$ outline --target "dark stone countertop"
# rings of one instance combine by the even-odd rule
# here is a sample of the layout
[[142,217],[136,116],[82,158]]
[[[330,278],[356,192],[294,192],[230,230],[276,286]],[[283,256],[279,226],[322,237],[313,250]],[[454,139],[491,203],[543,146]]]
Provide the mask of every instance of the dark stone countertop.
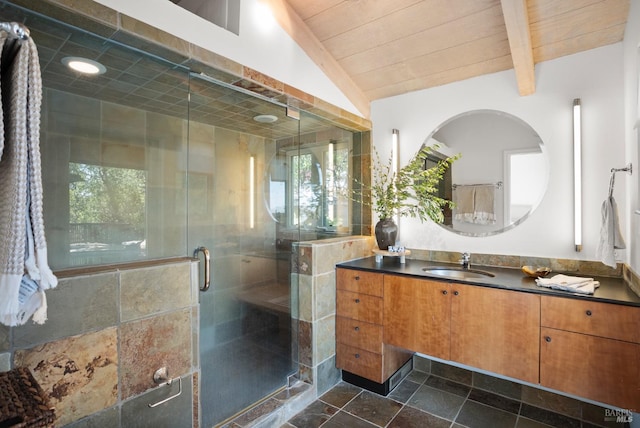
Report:
[[[375,256],[337,264],[337,267],[389,274],[396,274],[449,282],[453,282],[539,294],[627,305],[640,307],[640,297],[633,292],[622,278],[600,277],[568,272],[564,274],[585,277],[592,277],[601,283],[593,295],[588,295],[551,289],[538,286],[533,278],[528,277],[518,268],[479,266],[472,265],[470,270],[480,270],[492,273],[496,277],[486,277],[475,279],[468,279],[448,278],[425,272],[421,269],[429,267],[460,268],[459,264],[446,263],[407,259],[405,264],[401,264],[399,257],[384,257],[381,263],[376,263]],[[551,272],[550,277],[561,272]]]

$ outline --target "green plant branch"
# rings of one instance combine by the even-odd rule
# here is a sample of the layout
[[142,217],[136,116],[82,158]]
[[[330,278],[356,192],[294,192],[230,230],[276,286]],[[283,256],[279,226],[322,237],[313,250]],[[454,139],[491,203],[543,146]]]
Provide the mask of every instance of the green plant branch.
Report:
[[439,146],[423,146],[410,162],[395,173],[392,170],[391,159],[386,163],[381,162],[378,152],[375,150],[375,161],[372,165],[372,181],[370,185],[359,180],[354,180],[361,188],[352,192],[351,199],[366,206],[370,206],[380,219],[391,218],[395,215],[418,218],[422,221],[430,220],[440,223],[444,221],[443,212],[444,207],[453,207],[453,202],[437,196],[438,186],[446,171],[460,156],[459,154],[439,161],[433,168],[424,169],[427,156]]

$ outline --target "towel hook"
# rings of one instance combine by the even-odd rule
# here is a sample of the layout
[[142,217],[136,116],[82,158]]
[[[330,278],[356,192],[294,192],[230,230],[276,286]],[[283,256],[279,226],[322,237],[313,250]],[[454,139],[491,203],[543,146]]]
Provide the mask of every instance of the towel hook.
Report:
[[629,175],[632,175],[632,163],[630,163],[625,166],[626,167],[620,168],[611,168],[611,173],[622,172],[628,172]]
[[626,172],[630,175],[632,175],[632,163],[628,163],[625,167],[621,168],[611,168],[611,172],[609,190],[609,196],[610,198],[613,194],[614,187],[615,183],[615,173],[618,172]]

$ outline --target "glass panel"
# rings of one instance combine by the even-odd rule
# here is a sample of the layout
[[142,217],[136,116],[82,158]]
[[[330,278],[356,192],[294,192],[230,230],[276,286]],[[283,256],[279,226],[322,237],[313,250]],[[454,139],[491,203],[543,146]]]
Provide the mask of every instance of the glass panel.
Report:
[[200,339],[202,426],[214,426],[287,384],[287,376],[295,372],[293,360],[291,304],[291,243],[298,240],[297,232],[278,240],[278,218],[286,215],[286,194],[290,186],[284,162],[277,161],[277,141],[282,138],[297,140],[299,122],[286,116],[284,108],[193,75],[192,79],[189,129],[188,218],[189,247],[207,246],[211,254],[211,288],[200,295]]
[[72,265],[88,265],[107,261],[110,255],[116,260],[123,257],[131,259],[145,258],[146,250],[146,194],[147,182],[146,171],[137,169],[108,167],[84,164],[69,163],[70,260]]
[[[186,247],[186,158],[188,75],[187,71],[163,60],[140,53],[60,23],[39,21],[31,26],[31,31],[38,44],[42,70],[43,92],[41,143],[45,214],[50,263],[54,269],[180,256],[184,256]],[[104,75],[91,77],[83,76],[63,66],[60,60],[78,48],[78,44],[86,46],[85,53],[108,69]]]

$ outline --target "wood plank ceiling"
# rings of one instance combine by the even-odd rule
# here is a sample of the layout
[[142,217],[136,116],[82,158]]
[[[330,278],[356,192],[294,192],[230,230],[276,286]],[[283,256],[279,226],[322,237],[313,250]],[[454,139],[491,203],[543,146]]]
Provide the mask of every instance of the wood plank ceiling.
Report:
[[279,23],[350,99],[364,115],[368,116],[368,103],[374,100],[449,83],[481,75],[514,68],[520,95],[535,93],[535,64],[544,61],[622,41],[629,8],[629,0],[265,0],[270,4]]

